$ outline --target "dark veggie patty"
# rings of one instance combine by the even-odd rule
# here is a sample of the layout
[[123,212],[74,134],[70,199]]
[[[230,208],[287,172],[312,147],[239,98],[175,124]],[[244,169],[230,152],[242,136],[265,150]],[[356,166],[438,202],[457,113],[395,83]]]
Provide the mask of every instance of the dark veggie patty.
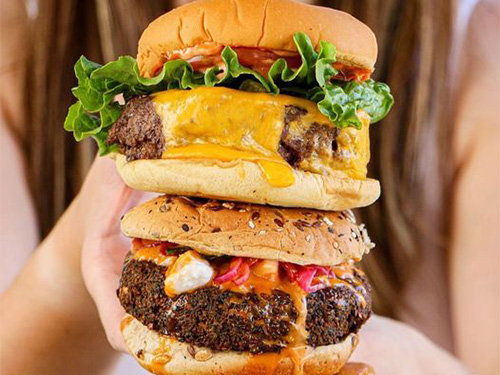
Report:
[[[288,345],[287,338],[291,324],[297,320],[297,311],[289,295],[280,291],[274,291],[271,295],[250,293],[242,294],[213,287],[202,288],[190,293],[185,293],[171,299],[163,291],[166,268],[149,261],[138,261],[129,256],[125,262],[119,288],[117,292],[120,301],[126,312],[134,317],[149,328],[165,335],[173,337],[182,342],[221,351],[248,351],[252,353],[275,352]],[[323,289],[308,295],[306,327],[308,334],[308,344],[313,347],[338,343],[351,333],[356,332],[371,314],[370,286],[364,277],[366,306],[357,300],[353,291],[347,285]]]

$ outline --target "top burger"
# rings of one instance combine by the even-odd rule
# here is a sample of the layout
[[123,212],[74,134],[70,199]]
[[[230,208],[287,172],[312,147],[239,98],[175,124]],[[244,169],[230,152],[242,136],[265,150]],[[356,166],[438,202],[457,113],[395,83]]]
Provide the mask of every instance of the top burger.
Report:
[[369,158],[369,126],[386,116],[393,102],[388,86],[371,80],[377,53],[376,38],[369,28],[346,13],[287,0],[200,0],[175,9],[152,22],[140,38],[137,59],[127,56],[101,66],[82,57],[74,66],[79,85],[72,90],[78,101],[70,108],[64,128],[73,132],[77,141],[91,135],[98,143],[101,155],[111,153],[125,182],[134,188],[158,192],[330,210],[339,210],[369,205],[379,197],[379,182],[366,177]]

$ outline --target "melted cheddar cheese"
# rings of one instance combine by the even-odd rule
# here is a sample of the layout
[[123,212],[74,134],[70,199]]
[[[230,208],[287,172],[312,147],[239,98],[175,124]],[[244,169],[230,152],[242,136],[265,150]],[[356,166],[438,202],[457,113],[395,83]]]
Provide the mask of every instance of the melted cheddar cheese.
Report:
[[168,149],[162,154],[162,159],[191,159],[195,160],[210,159],[218,160],[224,162],[231,162],[237,160],[242,160],[254,162],[259,166],[270,185],[277,187],[284,187],[292,185],[295,181],[293,170],[289,164],[284,161],[281,157],[273,156],[265,156],[250,152],[237,150],[233,148],[215,145],[216,144],[192,144],[184,147],[176,147]]
[[[220,87],[203,87],[192,90],[170,90],[153,94],[153,104],[162,121],[165,146],[162,158],[178,158],[211,159],[226,161],[246,160],[257,163],[272,186],[288,186],[294,183],[293,171],[278,151],[285,125],[285,111],[288,105],[298,107],[304,110],[299,120],[288,122],[289,131],[299,135],[304,134],[312,124],[319,124],[334,128],[334,124],[319,111],[316,104],[305,99],[282,95],[275,96],[265,93],[252,93]],[[370,157],[368,131],[370,118],[361,110],[360,114],[363,124],[362,129],[347,128],[339,131],[335,139],[336,147],[330,147],[324,152],[315,152],[297,165],[298,169],[326,175],[337,174],[357,179],[366,179],[366,167]]]

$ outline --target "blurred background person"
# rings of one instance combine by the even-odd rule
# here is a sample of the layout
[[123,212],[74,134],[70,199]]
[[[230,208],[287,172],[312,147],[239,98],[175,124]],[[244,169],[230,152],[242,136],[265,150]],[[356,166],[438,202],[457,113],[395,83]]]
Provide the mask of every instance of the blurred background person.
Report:
[[[500,102],[500,20],[498,3],[493,1],[367,0],[327,0],[313,3],[347,11],[370,26],[378,37],[379,55],[374,79],[389,83],[395,98],[394,108],[386,119],[372,128],[370,175],[381,181],[383,194],[378,202],[360,213],[377,247],[363,263],[374,288],[376,313],[402,321],[424,334],[431,342],[405,326],[395,327],[391,321],[380,320],[362,330],[363,338],[354,359],[365,360],[374,354],[369,345],[389,336],[395,347],[412,335],[410,343],[419,343],[439,359],[447,356],[439,347],[457,357],[478,374],[499,374],[500,330],[500,264],[500,144],[499,106]],[[180,3],[162,0],[1,0],[1,68],[0,117],[1,145],[0,284],[2,288],[2,320],[10,321],[26,271],[31,266],[25,264],[41,240],[47,236],[79,191],[95,156],[96,148],[92,142],[76,143],[62,128],[67,109],[74,100],[70,90],[76,83],[72,67],[80,55],[104,63],[124,54],[135,55],[138,38],[149,22]],[[116,360],[99,323],[98,314],[87,289],[100,307],[98,293],[114,299],[114,290],[100,291],[87,274],[80,275],[81,246],[59,240],[57,228],[40,247],[67,245],[64,253],[77,267],[71,275],[78,298],[79,323],[86,327],[72,333],[80,335],[81,348],[94,362],[87,368],[76,366],[71,372],[108,373]],[[94,169],[79,198],[58,225],[60,232],[81,220],[83,225],[73,238],[85,237],[85,220],[109,223],[112,218],[101,213],[108,208],[124,209],[140,199],[117,182],[111,165],[102,160]],[[121,362],[115,373],[138,373],[138,367],[130,361]],[[128,251],[126,242],[118,246],[114,267],[119,269],[124,252]],[[69,349],[61,354],[66,364],[81,363]],[[89,208],[91,199],[103,203]],[[111,180],[111,188],[101,179]],[[21,321],[24,312],[16,312]],[[68,318],[68,327],[75,322]]]

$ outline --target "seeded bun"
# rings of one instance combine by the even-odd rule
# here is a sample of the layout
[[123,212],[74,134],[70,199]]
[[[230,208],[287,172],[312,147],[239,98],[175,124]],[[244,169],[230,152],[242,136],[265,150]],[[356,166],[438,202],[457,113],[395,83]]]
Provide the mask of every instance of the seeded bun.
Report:
[[317,51],[321,39],[335,44],[337,51],[337,60],[344,64],[373,70],[377,55],[376,39],[372,31],[364,24],[348,14],[337,10],[311,5],[289,0],[198,0],[175,9],[158,18],[149,25],[140,38],[138,50],[138,63],[141,74],[151,78],[155,69],[163,63],[167,52],[188,48],[202,43],[213,42],[226,46],[251,47],[283,51],[296,51],[292,36],[297,32],[304,32],[309,35]]
[[335,265],[351,259],[359,259],[373,247],[362,225],[357,225],[352,211],[328,212],[303,209],[280,209],[268,206],[179,197],[162,196],[134,208],[123,217],[121,224],[123,233],[129,237],[145,239],[167,241],[191,247],[204,254],[242,256],[291,262],[297,264]]
[[[173,340],[159,334],[149,329],[131,316],[126,316],[122,322],[122,333],[128,350],[140,364],[145,369],[158,375],[218,375],[222,374],[239,375],[248,375],[272,373],[276,375],[293,375],[293,361],[289,358],[282,358],[273,372],[273,360],[252,360],[252,354],[232,351],[224,352],[213,351],[209,349],[196,347]],[[348,360],[358,341],[357,335],[351,334],[345,340],[338,344],[307,349],[308,352],[304,361],[304,375],[329,375],[337,373]]]
[[378,181],[373,179],[359,180],[344,177],[326,176],[302,171],[294,170],[295,182],[291,187],[273,187],[266,180],[258,166],[254,163],[241,160],[230,162],[169,159],[139,160],[127,162],[126,157],[120,154],[113,154],[119,173],[126,184],[135,189],[159,193],[206,197],[212,197],[218,199],[240,201],[286,207],[300,207],[335,211],[368,206],[377,200],[380,195],[380,186]]

